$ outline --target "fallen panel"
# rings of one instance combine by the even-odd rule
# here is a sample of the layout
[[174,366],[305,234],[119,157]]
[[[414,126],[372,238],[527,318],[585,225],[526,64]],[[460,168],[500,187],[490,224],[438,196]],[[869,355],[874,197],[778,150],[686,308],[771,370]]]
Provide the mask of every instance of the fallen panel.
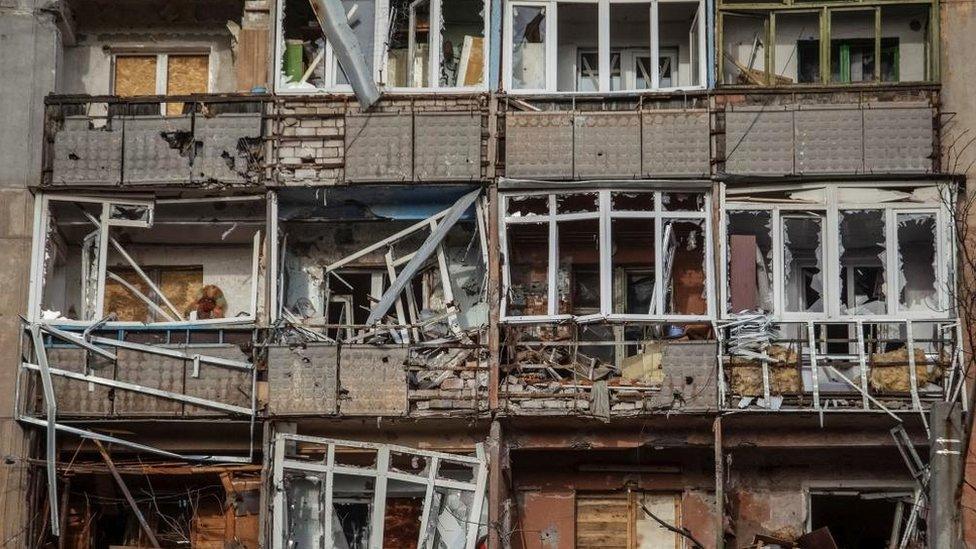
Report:
[[869,173],[916,172],[929,173],[933,168],[933,109],[924,103],[914,103],[906,105],[893,106],[878,104],[869,104],[863,109],[865,170]]
[[310,346],[304,347],[271,347],[268,352],[269,404],[270,415],[334,414],[338,411],[336,398],[337,392],[337,348],[333,346]]
[[[200,365],[198,378],[192,375],[194,366],[192,361],[186,361],[185,365],[186,369],[184,382],[186,395],[251,409],[252,397],[252,372],[205,364]],[[224,358],[237,361],[248,362],[249,357],[236,345],[217,348],[210,347],[202,348],[185,348],[188,354],[200,353],[210,357]],[[226,413],[218,410],[185,404],[183,414],[196,416],[207,415],[226,415]]]
[[408,354],[407,347],[382,347],[348,346],[342,348],[339,360],[339,383],[342,393],[340,412],[344,415],[404,415],[407,411],[407,385],[404,364]]
[[608,177],[637,178],[641,169],[640,118],[637,112],[584,112],[576,115],[574,121],[574,176],[579,178],[594,177]]
[[191,178],[191,170],[189,162],[191,151],[195,146],[189,116],[165,117],[157,116],[124,117],[124,138],[123,183],[132,184],[187,183]]
[[511,112],[506,115],[505,133],[506,173],[508,177],[547,178],[568,178],[573,176],[573,114],[568,112],[547,113],[539,112]]
[[[101,385],[91,385],[87,383],[58,376],[53,376],[52,381],[57,399],[59,416],[109,416],[112,412],[111,388]],[[84,374],[86,350],[77,348],[56,348],[47,347],[49,367]],[[90,353],[89,358],[92,374],[109,379],[114,379],[115,362]]]
[[[128,349],[117,349],[117,380],[176,393],[183,393],[183,378],[186,361]],[[127,390],[115,389],[115,414],[122,416],[159,415],[178,415],[182,410],[182,403],[171,400]]]
[[792,173],[794,169],[794,135],[793,112],[791,107],[746,107],[726,111],[726,140],[725,145],[726,173],[744,174],[783,175]]
[[642,120],[643,175],[648,176],[707,176],[710,172],[710,144],[709,115],[707,111],[665,112],[644,112]]
[[237,114],[223,114],[214,117],[196,116],[193,139],[201,145],[194,158],[193,165],[193,181],[216,181],[224,183],[241,183],[246,181],[248,172],[257,162],[251,155],[252,142],[261,138],[261,113],[241,113]]
[[481,176],[482,138],[482,122],[480,113],[471,112],[467,113],[418,113],[414,117],[416,142],[414,146],[416,179],[424,181],[450,180],[455,181],[478,180]]
[[345,180],[350,181],[409,181],[412,177],[412,116],[408,114],[386,113],[379,113],[370,115],[348,114],[345,120]]
[[797,173],[803,174],[826,173],[861,173],[864,169],[863,154],[864,150],[863,129],[861,110],[857,104],[824,105],[808,108],[800,105],[795,113],[796,138],[795,167]]
[[66,117],[63,128],[56,133],[54,140],[54,150],[52,184],[57,185],[83,184],[88,185],[117,185],[121,182],[122,170],[122,148],[123,132],[113,128],[111,122],[101,129],[90,129],[89,125],[90,117]]

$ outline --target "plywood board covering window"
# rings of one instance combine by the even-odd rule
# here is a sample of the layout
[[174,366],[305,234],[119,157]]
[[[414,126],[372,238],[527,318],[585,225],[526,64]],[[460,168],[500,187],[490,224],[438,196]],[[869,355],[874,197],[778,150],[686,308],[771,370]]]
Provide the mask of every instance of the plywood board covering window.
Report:
[[[209,57],[205,55],[168,55],[166,95],[187,95],[208,92],[209,68]],[[166,103],[166,114],[172,116],[182,114],[183,103]]]
[[115,62],[114,87],[115,95],[126,97],[152,95],[156,95],[157,55],[148,55],[146,56],[117,56]]
[[576,498],[576,549],[680,549],[682,541],[678,535],[664,528],[645,513],[645,508],[668,524],[680,527],[679,499],[676,494],[664,493],[628,492],[624,494],[578,494]]

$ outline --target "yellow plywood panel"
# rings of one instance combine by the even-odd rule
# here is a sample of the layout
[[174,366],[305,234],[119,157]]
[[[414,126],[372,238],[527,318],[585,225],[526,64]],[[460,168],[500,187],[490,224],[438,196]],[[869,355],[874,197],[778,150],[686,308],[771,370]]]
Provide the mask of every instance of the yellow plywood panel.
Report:
[[[201,93],[207,93],[209,88],[209,55],[169,55],[167,66],[167,82],[166,91],[167,95],[187,95]],[[183,103],[167,103],[166,109],[167,115],[177,115],[182,113]]]
[[[104,299],[104,314],[115,313],[120,321],[126,321],[145,322],[150,320],[150,313],[148,305],[139,297],[134,294],[121,283],[106,277]],[[136,288],[144,295],[151,298],[152,293],[145,281],[133,270],[126,268],[110,268],[109,270]]]
[[203,267],[193,267],[178,269],[165,269],[160,272],[160,289],[178,310],[187,318],[191,310],[196,310],[196,302],[203,286]]
[[152,95],[156,95],[156,70],[157,58],[154,54],[149,56],[116,56],[115,61],[114,88],[115,95],[126,97]]
[[465,36],[462,52],[461,59],[463,74],[462,82],[457,85],[468,86],[476,86],[482,84],[484,69],[484,39],[481,37]]

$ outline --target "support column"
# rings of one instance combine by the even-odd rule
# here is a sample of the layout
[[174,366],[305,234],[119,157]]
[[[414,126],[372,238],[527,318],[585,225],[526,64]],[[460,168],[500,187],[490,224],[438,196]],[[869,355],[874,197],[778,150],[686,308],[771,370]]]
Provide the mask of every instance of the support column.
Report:
[[930,549],[955,549],[964,546],[961,537],[961,522],[960,505],[956,502],[957,487],[961,478],[963,468],[962,451],[963,427],[961,409],[959,403],[945,402],[937,402],[932,405],[930,420],[930,473],[928,495],[931,512],[928,518],[928,536]]
[[488,442],[489,477],[488,482],[488,537],[488,549],[506,549],[510,547],[509,532],[508,527],[510,523],[506,503],[508,496],[505,480],[505,469],[507,465],[507,452],[505,447],[504,436],[500,422],[494,419],[490,427]]
[[715,549],[724,549],[724,532],[725,518],[724,495],[724,457],[722,433],[722,417],[718,414],[713,423],[714,445],[715,477]]

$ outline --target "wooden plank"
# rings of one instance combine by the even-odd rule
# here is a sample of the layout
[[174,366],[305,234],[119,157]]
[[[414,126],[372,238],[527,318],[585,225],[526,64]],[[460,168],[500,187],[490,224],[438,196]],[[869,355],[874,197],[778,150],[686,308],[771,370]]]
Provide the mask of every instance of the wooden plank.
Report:
[[140,56],[120,56],[115,57],[114,90],[114,94],[122,97],[141,96],[150,96],[156,94],[156,67],[157,59],[156,55]]

